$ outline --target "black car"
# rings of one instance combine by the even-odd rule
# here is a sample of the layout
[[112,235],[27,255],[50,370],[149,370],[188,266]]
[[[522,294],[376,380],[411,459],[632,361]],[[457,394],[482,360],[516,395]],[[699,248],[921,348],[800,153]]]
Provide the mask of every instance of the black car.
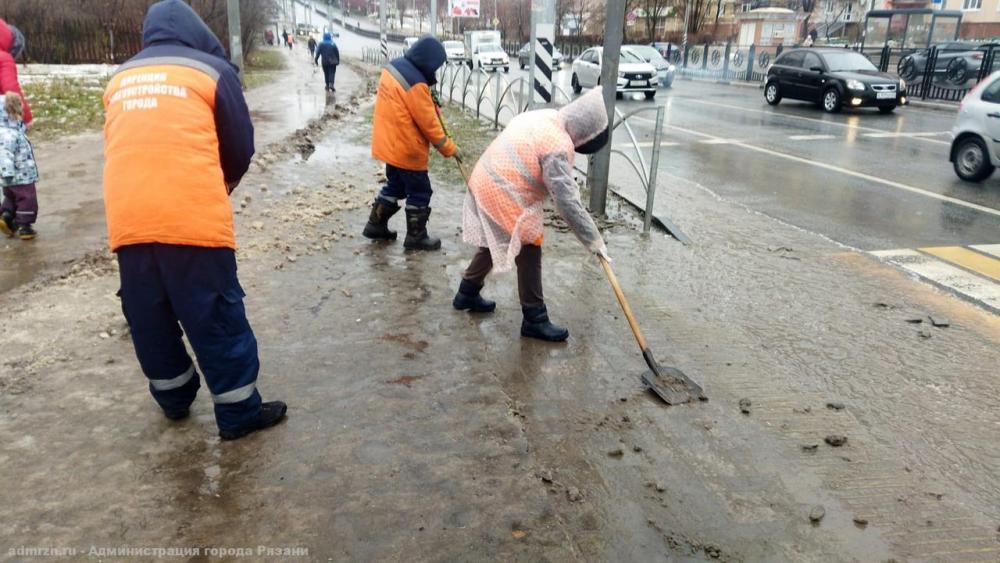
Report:
[[890,113],[898,106],[907,104],[905,81],[886,73],[881,72],[864,56],[854,51],[837,48],[805,48],[787,50],[780,55],[768,70],[764,87],[764,97],[768,104],[777,105],[783,98],[787,98],[814,102],[830,113],[838,112],[843,106],[854,107],[877,107],[881,113]]

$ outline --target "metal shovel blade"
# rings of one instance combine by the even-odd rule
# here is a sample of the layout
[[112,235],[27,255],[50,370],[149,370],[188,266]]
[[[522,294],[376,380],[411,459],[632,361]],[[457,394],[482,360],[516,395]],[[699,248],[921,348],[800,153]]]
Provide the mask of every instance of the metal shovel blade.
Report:
[[643,382],[652,392],[669,405],[684,404],[696,399],[701,400],[705,399],[702,388],[679,369],[672,367],[663,367],[653,360],[650,365],[651,369],[644,372],[641,378]]

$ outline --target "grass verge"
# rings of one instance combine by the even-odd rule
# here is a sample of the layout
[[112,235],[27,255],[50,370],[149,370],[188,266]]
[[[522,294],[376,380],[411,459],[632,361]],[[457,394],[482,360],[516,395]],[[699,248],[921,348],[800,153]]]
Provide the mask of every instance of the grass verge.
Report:
[[24,86],[25,95],[31,107],[34,119],[30,134],[33,139],[45,140],[65,135],[85,132],[100,129],[104,122],[104,115],[102,97],[108,78],[86,80],[72,79],[58,79],[46,82],[31,83]]
[[275,74],[286,68],[286,63],[283,55],[278,49],[256,49],[248,55],[245,65],[244,79],[246,87],[250,89],[267,83],[273,80]]

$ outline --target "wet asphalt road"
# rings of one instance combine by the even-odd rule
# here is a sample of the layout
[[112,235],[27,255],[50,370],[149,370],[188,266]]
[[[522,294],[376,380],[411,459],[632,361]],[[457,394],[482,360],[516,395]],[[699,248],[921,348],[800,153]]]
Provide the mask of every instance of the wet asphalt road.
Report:
[[[948,161],[954,112],[908,106],[900,108],[892,115],[882,115],[873,109],[847,110],[831,116],[812,104],[787,100],[775,107],[767,106],[758,88],[677,79],[672,88],[660,90],[654,101],[628,97],[618,103],[622,112],[657,106],[666,108],[663,143],[658,174],[660,189],[670,189],[671,179],[698,184],[729,200],[837,242],[864,251],[917,247],[1000,243],[1000,179],[994,177],[979,185],[960,182]],[[645,112],[630,120],[647,160],[650,154],[655,112]],[[360,56],[363,47],[376,47],[378,42],[340,29],[339,45],[349,55]],[[611,177],[623,181],[635,181],[635,174],[621,157],[615,156]],[[555,74],[555,83],[570,94],[571,64]],[[527,76],[514,59],[510,73],[502,76],[505,84]],[[616,148],[628,152],[634,150],[626,134],[618,130],[615,136]],[[484,113],[491,102],[483,101]]]

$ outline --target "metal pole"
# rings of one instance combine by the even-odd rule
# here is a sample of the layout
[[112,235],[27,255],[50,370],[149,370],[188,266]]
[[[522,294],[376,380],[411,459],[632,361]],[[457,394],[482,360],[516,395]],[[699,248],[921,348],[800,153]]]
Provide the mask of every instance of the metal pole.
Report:
[[689,4],[688,0],[685,1],[684,26],[682,44],[682,50],[686,57],[688,41],[689,10]]
[[[623,39],[626,0],[608,0],[601,70],[601,82],[610,125],[612,125],[615,118],[615,107],[620,50]],[[600,215],[605,215],[612,142],[610,142],[590,160],[589,183],[591,187],[590,210]]]
[[380,30],[380,42],[381,54],[383,62],[388,62],[387,29],[386,31],[387,24],[387,20],[388,0],[380,0],[379,8]]
[[243,66],[243,59],[241,35],[240,13],[239,0],[228,0],[228,29],[230,41],[230,52],[232,62],[239,68],[242,74]]
[[433,36],[437,36],[437,0],[430,0],[430,20],[429,33]]
[[662,138],[663,123],[665,111],[664,106],[657,107],[656,126],[654,133],[653,152],[652,152],[648,177],[648,184],[646,188],[647,194],[646,206],[644,219],[643,232],[648,234],[650,232],[652,219],[658,167]]

